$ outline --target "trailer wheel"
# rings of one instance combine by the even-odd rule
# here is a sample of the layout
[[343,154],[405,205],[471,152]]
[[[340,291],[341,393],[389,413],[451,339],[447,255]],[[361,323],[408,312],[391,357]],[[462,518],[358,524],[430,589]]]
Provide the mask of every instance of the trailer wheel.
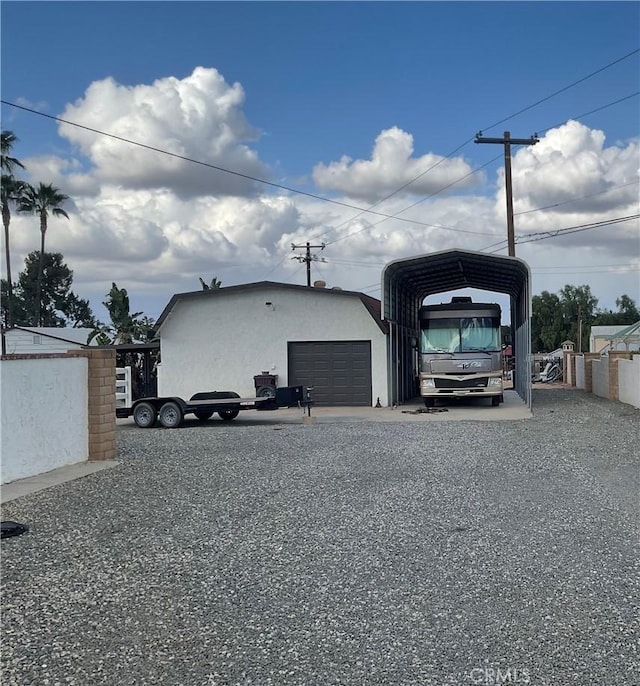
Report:
[[198,411],[194,413],[198,420],[202,421],[206,421],[210,419],[213,415],[213,411]]
[[166,428],[176,428],[181,424],[183,417],[182,411],[178,404],[172,401],[169,401],[163,405],[160,409],[158,417],[162,426]]
[[137,426],[141,428],[147,428],[151,427],[155,424],[157,416],[156,410],[153,405],[147,402],[141,402],[135,406],[133,413],[133,418]]
[[228,411],[219,411],[218,413],[220,417],[223,421],[231,421],[237,417],[240,411],[236,410],[230,410]]
[[256,394],[257,397],[264,397],[274,399],[276,398],[276,390],[275,386],[270,385],[266,385],[258,388]]

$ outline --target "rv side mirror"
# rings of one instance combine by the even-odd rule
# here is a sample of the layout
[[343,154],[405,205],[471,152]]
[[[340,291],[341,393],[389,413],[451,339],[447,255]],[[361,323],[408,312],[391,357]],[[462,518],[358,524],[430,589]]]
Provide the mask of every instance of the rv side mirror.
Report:
[[504,344],[507,346],[511,345],[512,342],[510,334],[506,334],[503,339]]
[[411,337],[410,342],[411,348],[413,349],[417,349],[418,347],[418,342],[416,337]]

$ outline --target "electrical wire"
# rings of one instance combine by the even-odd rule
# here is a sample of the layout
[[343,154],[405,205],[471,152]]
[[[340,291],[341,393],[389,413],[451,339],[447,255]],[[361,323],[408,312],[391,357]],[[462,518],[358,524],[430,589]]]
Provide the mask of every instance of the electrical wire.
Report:
[[503,123],[510,120],[523,113],[530,110],[539,105],[566,91],[625,60],[640,52],[640,47],[604,66],[572,83],[524,108],[509,116],[498,121],[490,126],[480,129],[484,131],[490,130]]
[[126,138],[54,116],[2,99],[0,103],[38,115],[58,122],[63,123],[145,149],[165,155],[207,168],[259,183],[275,188],[350,209],[356,210],[362,213],[368,213],[386,218],[397,218],[402,221],[419,225],[432,226],[428,223],[405,218],[399,218],[395,216],[367,209],[351,204],[266,180],[209,163]]
[[[638,53],[640,49],[635,50],[623,56],[580,79],[520,110],[481,130],[487,131],[545,102],[625,60]],[[370,206],[371,210],[411,185],[426,174],[474,140],[473,135],[429,168]],[[319,239],[351,223],[367,211],[363,210],[351,218],[324,233],[313,237],[313,241]],[[577,118],[584,117],[624,101],[639,94],[634,93],[581,115]],[[543,133],[558,125],[538,130]]]
[[[634,220],[640,218],[640,214],[625,216],[586,224],[578,225],[561,229],[551,230],[532,233],[515,239],[515,244],[523,244],[556,237],[605,227]],[[498,252],[507,246],[503,246],[495,250],[491,251],[490,255]],[[486,251],[489,246],[481,251]]]
[[[464,176],[413,203],[405,208],[395,215],[386,218],[352,233],[345,235],[327,243],[326,245],[329,246],[352,237],[377,226],[385,221],[389,218],[400,218],[398,215],[420,204],[430,198],[440,193],[481,170],[501,157],[500,154],[479,167],[473,170]],[[492,232],[481,232],[442,226],[431,224],[431,228],[444,229],[450,231],[469,234],[480,235],[492,235]]]
[[514,217],[522,215],[558,207],[575,202],[577,202],[595,197],[623,188],[633,185],[637,185],[640,183],[640,179],[628,183],[612,187],[592,194],[571,199],[561,202],[546,206],[514,213]]
[[[599,69],[551,94],[487,127],[481,128],[482,131],[487,131],[541,104],[566,91],[638,53],[640,49],[635,50],[623,56]],[[474,140],[475,136],[471,136],[435,164],[399,187],[368,208],[373,209],[411,185],[426,174]],[[324,233],[313,237],[313,240],[317,240],[350,223],[367,211],[363,210],[353,217]],[[630,98],[639,94],[635,93],[579,116],[584,117]],[[554,127],[539,130],[543,133]]]
[[[357,210],[357,215],[319,236],[320,238],[352,222],[358,217],[367,213],[383,217],[381,221],[330,242],[329,245],[349,238],[392,218],[401,221],[452,231],[482,235],[489,235],[484,233],[431,224],[401,217],[402,213],[410,209],[474,174],[500,157],[499,156],[459,179],[392,215],[375,211],[373,209],[400,192],[434,169],[472,141],[473,137],[466,140],[446,156],[369,207],[365,208],[272,182],[216,165],[168,151],[54,116],[2,99],[0,103],[19,109],[123,142],[232,175],[292,193],[301,195],[347,208]],[[526,112],[640,52],[638,48],[522,109],[480,130],[487,131]],[[584,117],[624,101],[639,94],[637,92],[579,116]],[[545,132],[555,127],[549,127],[540,131]],[[278,265],[268,273],[271,274]],[[532,238],[523,242],[530,242]]]

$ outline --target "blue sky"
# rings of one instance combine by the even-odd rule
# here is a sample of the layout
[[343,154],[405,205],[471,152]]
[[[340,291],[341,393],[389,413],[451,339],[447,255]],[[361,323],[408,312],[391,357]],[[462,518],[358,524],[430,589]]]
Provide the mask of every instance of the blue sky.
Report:
[[[639,53],[516,116],[512,116],[639,48],[640,4],[631,2],[414,2],[410,3],[222,2],[3,2],[2,6],[2,99],[92,125],[166,150],[178,145],[198,159],[358,207],[368,207],[468,141],[479,130],[490,136],[527,137],[576,119],[579,127],[554,129],[545,158],[514,160],[514,194],[519,192],[522,212],[575,198],[596,197],[624,186],[638,200],[637,184],[639,108],[637,96],[587,116],[582,115],[639,91]],[[239,188],[217,185],[221,173],[198,169],[204,187],[193,193],[201,208],[175,208],[185,197],[184,181],[194,170],[176,169],[175,186],[168,170],[158,179],[140,159],[123,171],[126,144],[106,153],[95,140],[79,139],[49,119],[2,105],[2,126],[20,137],[15,152],[36,180],[53,181],[75,199],[72,227],[52,223],[46,249],[62,251],[75,273],[74,289],[103,317],[99,304],[112,280],[127,287],[135,306],[156,317],[174,292],[198,288],[197,275],[218,275],[226,286],[265,278],[301,283],[305,277],[287,255],[288,244],[327,234],[343,239],[326,249],[319,277],[378,296],[381,266],[392,259],[453,247],[482,249],[505,236],[500,196],[502,147],[468,143],[450,158],[460,163],[444,181],[490,162],[472,181],[428,199],[434,187],[411,187],[379,206],[391,215],[422,199],[405,217],[477,233],[447,235],[395,220],[371,227],[379,218],[367,214],[347,223],[358,213],[256,184]],[[534,271],[534,292],[587,283],[604,306],[615,308],[615,298],[625,292],[638,301],[638,224],[632,223],[534,243],[518,252]],[[204,151],[193,130],[162,119],[169,78],[185,83],[198,67],[216,70],[224,85],[215,102],[198,101],[206,110],[196,135],[225,141]],[[633,196],[613,206],[553,215],[541,212],[516,221],[522,235],[633,214]],[[14,261],[18,266],[25,253],[37,247],[27,217],[15,219]],[[123,235],[115,205],[140,221],[132,240]],[[118,86],[117,95],[87,93],[90,86],[109,78]],[[376,139],[384,132],[377,165],[357,169],[353,161],[372,162]],[[229,110],[226,90],[238,83],[243,94]],[[141,102],[154,102],[152,119],[145,123]],[[116,242],[136,241],[128,253]],[[184,102],[192,102],[186,85],[180,92]],[[252,218],[245,230],[237,226],[247,214]],[[565,157],[563,166],[553,166],[558,155]],[[178,198],[168,213],[169,195]]]

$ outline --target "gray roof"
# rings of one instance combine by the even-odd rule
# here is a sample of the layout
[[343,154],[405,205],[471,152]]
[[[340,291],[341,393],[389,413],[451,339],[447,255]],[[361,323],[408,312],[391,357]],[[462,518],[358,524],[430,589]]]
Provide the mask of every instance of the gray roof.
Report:
[[163,323],[176,305],[181,300],[192,300],[224,297],[229,294],[247,291],[254,291],[270,289],[290,290],[305,294],[323,295],[329,297],[356,297],[361,301],[378,326],[384,333],[388,333],[388,324],[381,319],[381,304],[379,300],[360,292],[339,289],[311,287],[300,285],[266,281],[251,283],[175,294],[164,309],[155,324],[152,333],[156,335]]
[[506,293],[514,297],[521,294],[530,278],[529,266],[521,259],[457,249],[437,252],[393,261],[386,265],[383,272],[384,302],[392,281],[400,282],[404,288],[409,290],[421,299],[429,295],[470,287],[490,291]]
[[88,336],[93,332],[93,329],[80,327],[76,328],[54,327],[37,327],[15,326],[14,329],[24,331],[62,341],[82,345],[87,345]]
[[620,331],[624,329],[628,325],[603,325],[599,326],[591,326],[591,336],[601,338],[607,338],[613,335],[615,335]]

